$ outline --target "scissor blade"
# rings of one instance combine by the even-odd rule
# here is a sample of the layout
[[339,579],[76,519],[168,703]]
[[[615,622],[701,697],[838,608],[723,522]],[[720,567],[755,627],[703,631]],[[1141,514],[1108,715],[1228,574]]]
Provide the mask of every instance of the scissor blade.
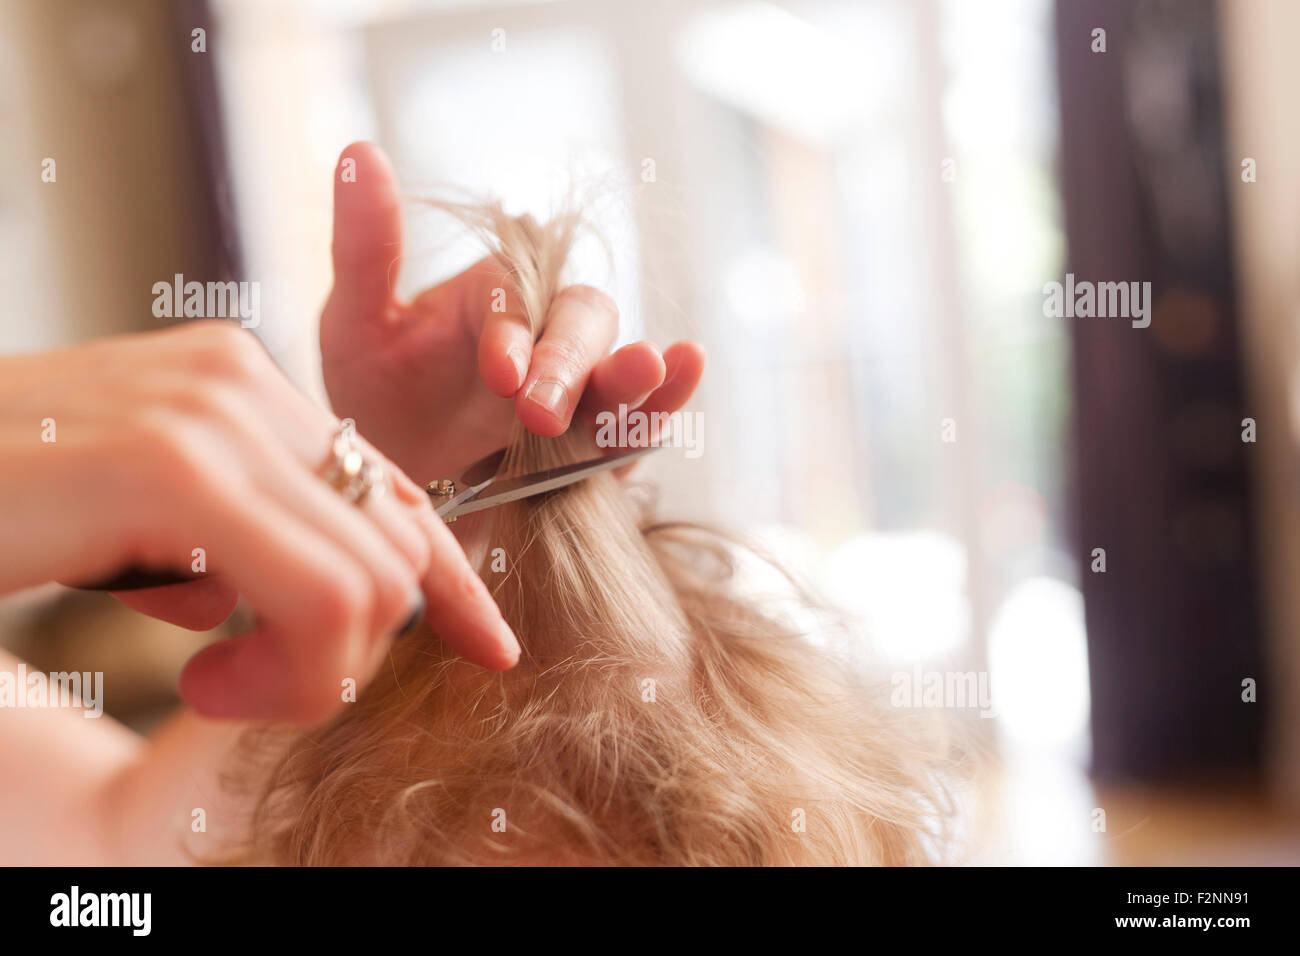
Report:
[[456,517],[548,492],[577,482],[603,471],[623,465],[656,449],[658,445],[628,449],[598,458],[490,483],[489,489],[479,494],[470,494],[463,498],[459,494],[440,514],[444,519]]
[[435,507],[435,513],[445,520],[450,520],[463,512],[464,505],[487,487],[492,484],[493,479],[489,477],[481,482],[462,489],[453,497]]

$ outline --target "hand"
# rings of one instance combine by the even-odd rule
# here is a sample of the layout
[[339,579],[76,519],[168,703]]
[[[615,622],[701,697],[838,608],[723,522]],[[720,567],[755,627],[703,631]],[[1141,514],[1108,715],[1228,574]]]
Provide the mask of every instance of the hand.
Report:
[[353,506],[314,473],[327,456],[338,422],[292,387],[252,335],[227,322],[197,322],[159,333],[119,337],[52,353],[0,359],[0,522],[7,542],[0,550],[0,593],[51,580],[76,583],[105,578],[129,565],[190,569],[195,547],[204,549],[209,578],[120,596],[130,606],[190,628],[208,629],[228,617],[242,592],[260,619],[254,631],[207,647],[188,662],[181,679],[181,695],[200,712],[212,716],[317,721],[340,705],[343,678],[365,682],[386,655],[388,639],[412,616],[422,591],[430,621],[462,654],[488,667],[507,668],[516,661],[519,647],[485,588],[421,490],[362,441],[364,452],[385,465],[392,491]]
[[554,302],[544,334],[535,345],[522,315],[491,311],[495,289],[505,288],[510,306],[516,301],[499,262],[489,258],[405,303],[393,295],[402,253],[400,202],[395,175],[383,152],[370,143],[349,145],[339,160],[354,160],[355,181],[344,182],[336,172],[333,252],[335,284],[320,321],[324,380],[336,413],[353,418],[373,442],[419,482],[458,476],[465,466],[506,444],[515,415],[534,433],[551,437],[565,432],[578,411],[584,418],[619,406],[671,413],[685,404],[701,379],[704,351],[697,343],[679,342],[662,353],[650,342],[638,342],[606,355],[617,335],[618,313],[609,297],[587,285],[564,288]]

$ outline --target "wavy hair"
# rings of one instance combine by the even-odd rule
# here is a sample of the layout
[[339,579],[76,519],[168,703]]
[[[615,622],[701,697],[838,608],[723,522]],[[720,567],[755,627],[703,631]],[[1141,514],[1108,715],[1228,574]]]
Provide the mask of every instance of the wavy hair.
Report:
[[[484,513],[482,575],[523,646],[520,663],[508,673],[489,672],[460,659],[428,628],[395,643],[389,664],[335,720],[308,732],[265,731],[246,742],[263,760],[243,857],[249,862],[295,864],[629,864],[640,865],[907,864],[933,862],[946,844],[951,808],[945,781],[953,766],[946,736],[889,704],[887,692],[863,681],[842,659],[814,644],[782,615],[763,608],[739,589],[740,540],[701,526],[655,520],[633,488],[606,473],[556,492]],[[572,214],[544,222],[506,214],[499,204],[437,204],[476,228],[507,272],[536,335],[540,332],[580,221]],[[594,442],[577,427],[557,439],[540,438],[517,427],[501,471],[509,475],[595,455]],[[507,559],[503,574],[489,568],[492,553]]]

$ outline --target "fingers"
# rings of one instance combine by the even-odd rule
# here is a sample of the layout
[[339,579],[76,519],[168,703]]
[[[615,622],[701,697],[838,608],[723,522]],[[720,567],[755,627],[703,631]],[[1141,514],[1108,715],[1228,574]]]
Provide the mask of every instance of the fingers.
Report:
[[520,646],[483,582],[470,566],[460,545],[447,527],[435,517],[437,525],[432,534],[433,555],[424,586],[429,606],[425,617],[446,643],[470,662],[495,670],[505,670],[514,666],[520,658]]
[[[533,350],[533,336],[516,289],[501,261],[494,256],[487,256],[449,282],[429,290],[417,299],[416,306],[482,317],[477,349],[477,360],[480,376],[490,391],[502,398],[513,397],[524,383]],[[454,308],[446,310],[447,297],[456,296]]]
[[349,146],[343,151],[335,171],[333,245],[334,285],[329,306],[352,319],[370,321],[389,316],[401,258],[402,234],[400,196],[394,171],[384,152],[372,143],[360,142]]
[[414,605],[419,581],[426,571],[430,548],[424,545],[418,529],[402,522],[397,506],[385,497],[369,498],[359,505],[352,504],[282,447],[269,444],[259,450],[263,461],[261,491],[284,509],[323,536],[358,564],[367,577],[371,600],[371,619],[366,623],[368,633],[380,639],[395,634],[395,625],[409,617]]
[[181,674],[181,696],[200,713],[212,717],[314,722],[325,718],[342,703],[345,681],[364,682],[371,655],[370,628],[375,596],[368,583],[373,579],[355,559],[324,536],[264,498],[245,495],[207,512],[213,519],[203,531],[213,543],[210,551],[230,570],[231,578],[257,610],[260,624],[253,632],[206,647],[189,661]]
[[[351,553],[369,555],[366,566],[373,567],[385,560],[375,538],[381,535],[405,558],[404,567],[414,568],[427,609],[425,616],[448,644],[472,662],[494,669],[506,669],[516,664],[521,649],[488,591],[469,564],[463,550],[434,511],[427,495],[391,462],[359,436],[357,440],[367,458],[382,465],[393,492],[365,500],[360,506],[352,506],[309,470],[305,488],[299,488],[293,474],[294,464],[272,447],[263,448],[264,456],[279,467],[271,493],[315,528],[325,531]],[[292,429],[283,439],[299,461],[310,461],[328,446],[332,417],[311,405],[286,383],[274,385],[270,391],[283,393],[275,400],[289,420],[303,423]],[[386,570],[380,588],[403,579],[403,567]],[[321,446],[314,452],[308,447],[313,441]]]
[[[341,705],[346,680],[364,685],[378,664],[389,639],[407,623],[415,574],[371,522],[381,500],[354,507],[309,472],[298,483],[278,474],[288,493],[244,495],[217,526],[208,530],[214,542],[212,553],[257,611],[261,623],[254,632],[208,647],[189,662],[182,676],[182,696],[198,711],[209,716],[317,722]],[[483,667],[506,668],[518,661],[519,646],[486,589],[469,566],[462,550],[425,502],[426,523],[411,521],[429,541],[421,589],[427,595],[428,619],[451,646]],[[387,508],[416,511],[393,496]]]
[[[325,461],[339,423],[335,417],[303,396],[282,375],[263,376],[251,386],[261,406],[277,408],[276,425],[268,422],[257,428],[262,419],[251,410],[243,418],[245,427],[257,434],[259,453],[276,475],[268,486],[268,493],[282,497],[286,506],[307,519],[329,522],[324,526],[346,536],[378,531],[419,576],[427,569],[431,550],[427,535],[409,515],[412,506],[430,510],[427,496],[392,462],[358,434],[354,438],[366,459],[383,467],[385,485],[395,493],[392,497],[379,491],[367,498],[361,507],[342,508],[342,518],[337,518],[337,504],[344,500],[314,474]],[[298,491],[298,482],[307,479],[307,492]]]
[[[695,391],[703,374],[706,356],[703,348],[698,342],[677,342],[662,353],[665,372],[661,383],[640,401],[627,400],[623,402],[629,409],[636,408],[647,416],[650,424],[647,442],[653,444],[660,439],[659,430],[663,416],[670,415],[683,407]],[[634,462],[616,469],[616,473],[623,477],[635,469],[640,462]],[[611,392],[616,387],[610,386]]]
[[648,342],[638,342],[623,347],[603,359],[593,370],[582,404],[593,411],[617,409],[620,404],[634,409],[664,382],[667,370],[664,359],[656,346]]
[[491,595],[471,566],[459,543],[433,509],[427,494],[377,451],[362,440],[367,456],[383,463],[393,483],[394,494],[365,502],[363,510],[403,550],[416,568],[424,569],[419,583],[425,599],[425,618],[451,647],[474,664],[501,671],[515,666],[520,656],[520,646]]
[[421,546],[428,549],[421,585],[426,607],[425,618],[449,645],[469,661],[491,669],[506,670],[518,663],[521,651],[517,638],[504,620],[496,603],[471,566],[459,542],[435,512],[427,494],[389,463],[394,480],[394,494],[387,504],[404,528],[417,530],[421,538]]
[[701,379],[705,363],[705,353],[702,346],[694,342],[677,342],[661,355],[651,342],[638,342],[624,347],[602,361],[593,372],[583,403],[584,410],[592,414],[602,411],[618,411],[620,405],[628,410],[639,409],[652,416],[657,412],[668,414],[678,410],[690,399]]
[[202,631],[216,627],[228,619],[236,606],[239,592],[220,574],[194,581],[161,587],[114,593],[114,597],[123,604],[139,612],[189,630]]
[[[487,387],[495,394],[504,398],[514,396],[525,382],[533,350],[532,334],[524,314],[518,311],[488,312],[485,319],[478,346],[478,362],[480,374]],[[512,304],[507,293],[507,306]]]
[[706,352],[701,344],[691,341],[677,342],[664,351],[666,373],[663,383],[641,403],[640,408],[647,413],[663,412],[669,414],[680,409],[690,399],[701,380],[706,362]]
[[[388,640],[406,624],[415,606],[437,602],[428,615],[449,643],[487,666],[508,667],[518,658],[518,646],[495,605],[423,493],[359,438],[362,455],[385,465],[391,493],[351,502],[318,476],[338,422],[296,390],[246,335],[213,326],[190,329],[183,338],[192,353],[171,362],[175,370],[157,385],[167,400],[152,403],[134,431],[115,436],[125,450],[147,449],[149,463],[138,468],[153,484],[120,519],[124,528],[150,528],[129,557],[147,565],[164,564],[182,538],[186,552],[197,544],[206,551],[209,568],[227,575],[229,586],[247,598],[260,620],[255,632],[213,645],[191,659],[182,677],[182,694],[193,707],[211,716],[315,722],[341,705],[348,680],[354,690],[371,676],[386,652]],[[153,596],[155,610],[172,598]]]
[[368,455],[384,463],[393,482],[394,494],[366,504],[367,513],[397,539],[399,532],[405,542],[414,534],[418,542],[417,566],[425,569],[420,582],[425,601],[425,619],[451,647],[471,662],[491,669],[502,670],[514,667],[520,656],[520,646],[488,590],[471,566],[460,544],[435,512],[427,494],[377,451],[363,441]]
[[566,430],[593,369],[617,336],[618,312],[611,299],[603,293],[589,286],[572,286],[562,290],[553,301],[543,335],[533,348],[532,361],[524,384],[516,398],[516,412],[525,426],[536,434],[553,438]]
[[372,617],[367,626],[371,634],[390,634],[394,618],[408,618],[417,592],[417,581],[426,569],[429,548],[421,548],[418,532],[391,518],[388,531],[348,501],[314,473],[328,452],[335,427],[333,417],[314,405],[283,378],[261,351],[245,356],[241,364],[239,389],[226,382],[208,382],[188,398],[192,412],[202,416],[193,433],[204,436],[195,452],[206,460],[242,461],[244,478],[236,487],[246,494],[260,493],[288,515],[292,515],[329,540],[366,572]]

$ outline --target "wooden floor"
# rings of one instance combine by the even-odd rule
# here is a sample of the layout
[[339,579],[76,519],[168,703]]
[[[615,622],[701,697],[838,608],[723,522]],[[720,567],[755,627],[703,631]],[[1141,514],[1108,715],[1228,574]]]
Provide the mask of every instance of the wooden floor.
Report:
[[1008,768],[972,799],[981,808],[972,822],[968,863],[996,865],[1133,866],[1193,865],[1219,866],[1240,865],[1300,866],[1300,810],[1287,811],[1244,787],[1228,785],[1209,787],[1095,786],[1078,767],[1064,762]]
[[[1099,788],[1099,802],[1111,807],[1112,833],[1104,862],[1114,865],[1269,865],[1300,866],[1300,814],[1287,812],[1272,806],[1258,794],[1225,788],[1172,791],[1164,788]],[[1118,829],[1125,824],[1130,828],[1126,833]]]

